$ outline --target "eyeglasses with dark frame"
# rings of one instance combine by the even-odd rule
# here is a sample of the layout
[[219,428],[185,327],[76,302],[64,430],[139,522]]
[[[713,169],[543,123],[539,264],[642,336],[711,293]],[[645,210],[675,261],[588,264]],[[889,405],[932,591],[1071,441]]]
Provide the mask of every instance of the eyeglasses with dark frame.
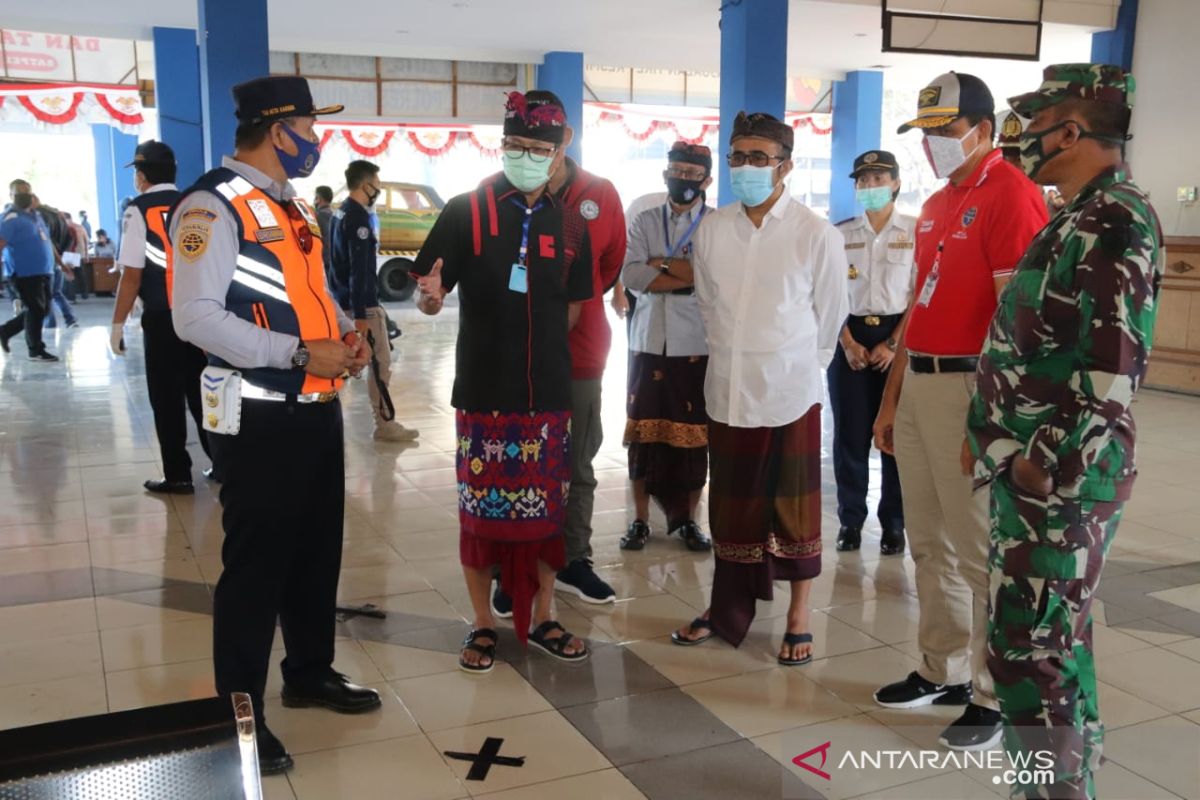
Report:
[[665,170],[667,177],[676,178],[687,180],[696,180],[703,181],[708,177],[707,173],[702,167],[698,167],[692,170],[688,170],[675,166],[670,166]]
[[727,162],[730,167],[740,167],[749,164],[756,167],[764,167],[769,165],[773,161],[777,161],[781,162],[787,160],[788,156],[774,156],[761,151],[754,151],[748,152],[734,151],[729,153],[726,157]]
[[553,146],[537,146],[527,147],[508,140],[503,140],[502,145],[503,151],[515,160],[524,156],[534,163],[543,163],[554,156],[558,148]]

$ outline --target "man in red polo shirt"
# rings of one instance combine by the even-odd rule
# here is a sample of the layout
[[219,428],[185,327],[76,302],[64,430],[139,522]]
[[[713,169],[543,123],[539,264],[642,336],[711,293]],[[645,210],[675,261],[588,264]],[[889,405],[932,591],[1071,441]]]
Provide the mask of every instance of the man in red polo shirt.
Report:
[[[599,577],[592,568],[591,522],[597,482],[592,463],[602,444],[601,413],[601,383],[613,336],[606,315],[604,295],[615,286],[624,263],[626,246],[626,225],[622,202],[612,182],[588,172],[568,157],[550,178],[549,193],[582,216],[586,222],[593,255],[593,293],[590,301],[582,303],[581,317],[568,336],[572,362],[571,480],[566,519],[566,566],[557,576],[556,589],[573,593],[586,602],[598,604],[613,602],[616,596],[611,586]],[[493,594],[493,612],[507,618],[512,600],[498,584]],[[566,149],[573,142],[573,129],[568,125],[561,148]],[[561,107],[561,102],[551,92],[535,91],[528,96],[547,96]]]
[[961,471],[960,458],[977,359],[996,308],[998,294],[1048,216],[1038,188],[994,148],[994,100],[986,85],[975,76],[950,72],[937,78],[919,94],[918,117],[898,130],[922,129],[924,148],[937,176],[950,181],[924,204],[915,233],[915,272],[907,322],[875,425],[876,446],[897,458],[920,609],[918,640],[922,664],[904,680],[884,686],[875,693],[876,702],[887,708],[909,709],[929,705],[967,705],[963,715],[943,732],[939,743],[953,750],[983,750],[1000,745],[1002,720],[986,662],[989,585],[987,562],[989,538],[988,491],[973,493],[971,479]]

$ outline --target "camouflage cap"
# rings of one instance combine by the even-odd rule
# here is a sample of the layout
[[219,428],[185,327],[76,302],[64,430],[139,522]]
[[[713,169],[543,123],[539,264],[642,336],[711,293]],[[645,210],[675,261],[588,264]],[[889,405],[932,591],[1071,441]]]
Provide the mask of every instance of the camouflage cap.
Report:
[[1118,66],[1106,64],[1076,63],[1049,65],[1044,70],[1042,83],[1038,90],[1009,98],[1009,105],[1021,116],[1032,117],[1035,112],[1073,98],[1097,102],[1119,104],[1132,108],[1135,91],[1135,81],[1132,75]]

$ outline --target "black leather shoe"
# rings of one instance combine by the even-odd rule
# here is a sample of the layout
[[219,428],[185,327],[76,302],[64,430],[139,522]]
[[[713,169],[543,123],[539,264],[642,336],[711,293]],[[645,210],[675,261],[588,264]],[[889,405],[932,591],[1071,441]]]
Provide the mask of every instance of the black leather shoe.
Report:
[[893,555],[903,553],[905,549],[905,533],[903,528],[893,529],[886,528],[882,530],[880,549],[882,555]]
[[146,490],[154,493],[167,494],[174,494],[189,495],[195,493],[194,484],[190,481],[170,481],[163,479],[159,480],[146,480],[143,485]]
[[836,542],[836,549],[843,552],[860,550],[861,544],[861,528],[842,526],[839,531]]
[[205,479],[220,483],[222,482],[215,472],[215,468],[211,466],[201,472],[202,475]]
[[281,693],[282,705],[289,708],[299,708],[315,706],[321,706],[340,713],[351,714],[366,712],[382,706],[379,694],[374,690],[351,683],[346,676],[332,671],[328,678],[310,686],[298,687],[285,683]]
[[263,724],[259,724],[256,731],[257,746],[260,774],[264,776],[282,773],[292,768],[294,763],[292,758],[280,740]]

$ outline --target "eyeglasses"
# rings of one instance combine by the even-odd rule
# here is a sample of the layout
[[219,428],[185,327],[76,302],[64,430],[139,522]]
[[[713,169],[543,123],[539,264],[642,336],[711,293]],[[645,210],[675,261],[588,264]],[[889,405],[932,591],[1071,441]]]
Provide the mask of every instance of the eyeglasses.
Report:
[[313,247],[313,234],[305,217],[293,201],[288,201],[285,206],[286,211],[290,221],[298,224],[292,224],[291,226],[297,237],[302,252],[306,255],[311,254]]
[[538,163],[543,163],[554,156],[558,148],[551,146],[539,146],[527,147],[517,144],[509,142],[504,142],[502,146],[506,155],[513,159],[518,159],[524,156],[528,157],[531,162]]
[[669,167],[666,171],[667,177],[690,180],[704,181],[707,177],[707,173],[703,170],[686,170],[673,167]]
[[787,157],[770,155],[761,151],[744,152],[738,151],[730,152],[726,157],[727,163],[732,167],[738,167],[746,165],[748,163],[753,166],[760,167],[768,166],[771,161],[784,161]]

